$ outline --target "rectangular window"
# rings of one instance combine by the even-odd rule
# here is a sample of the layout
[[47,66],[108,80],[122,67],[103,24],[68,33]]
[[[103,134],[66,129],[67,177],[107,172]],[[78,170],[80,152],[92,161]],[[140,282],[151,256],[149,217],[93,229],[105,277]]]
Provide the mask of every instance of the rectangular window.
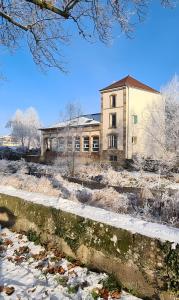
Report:
[[58,147],[57,143],[57,139],[56,138],[52,138],[51,141],[51,147],[52,151],[57,151],[57,147]]
[[111,155],[109,158],[110,161],[112,162],[116,162],[117,160],[117,156],[115,155]]
[[99,150],[99,137],[98,136],[94,136],[93,139],[93,152],[98,152]]
[[133,115],[133,124],[137,124],[138,122],[138,116],[137,115]]
[[116,113],[111,113],[109,116],[109,127],[112,128],[116,128],[116,127],[117,119],[116,121],[117,117],[116,119]]
[[72,142],[72,137],[67,137],[67,151],[72,151],[73,147],[73,142],[72,144],[73,140]]
[[64,152],[65,148],[65,141],[64,137],[59,137],[58,142],[58,151],[60,152]]
[[89,150],[89,137],[84,137],[83,140],[83,151],[84,151],[88,152]]
[[79,152],[80,150],[80,137],[75,137],[75,151]]
[[137,138],[138,137],[134,136],[132,138],[132,144],[137,144]]
[[116,95],[111,95],[110,98],[110,106],[111,108],[115,108],[116,106]]
[[117,149],[117,135],[109,135],[108,140],[108,146],[110,149],[115,148],[113,149]]

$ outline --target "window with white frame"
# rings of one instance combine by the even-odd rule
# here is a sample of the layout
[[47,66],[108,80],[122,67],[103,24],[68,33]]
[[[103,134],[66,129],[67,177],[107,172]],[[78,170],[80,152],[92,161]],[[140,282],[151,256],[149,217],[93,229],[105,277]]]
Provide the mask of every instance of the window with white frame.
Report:
[[79,152],[80,150],[80,137],[76,136],[78,137],[75,137],[75,151]]
[[88,152],[89,150],[89,137],[87,136],[85,137],[83,137],[83,151],[84,151]]
[[94,152],[98,152],[99,150],[99,136],[94,136],[93,139],[93,149],[92,147],[93,151]]
[[58,140],[58,152],[64,152],[65,148],[65,141],[64,137],[59,137]]
[[108,136],[108,145],[109,149],[117,149],[117,135],[112,134]]

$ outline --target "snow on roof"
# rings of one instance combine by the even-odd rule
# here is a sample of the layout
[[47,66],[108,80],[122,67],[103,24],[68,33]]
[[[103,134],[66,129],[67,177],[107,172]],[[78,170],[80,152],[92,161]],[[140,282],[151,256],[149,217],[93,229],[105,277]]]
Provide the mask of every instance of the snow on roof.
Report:
[[83,116],[82,116],[69,120],[57,123],[49,127],[43,128],[42,129],[42,130],[46,129],[57,128],[61,128],[69,126],[71,127],[88,126],[99,125],[100,123],[100,122],[92,118],[90,118]]
[[68,200],[59,197],[59,198],[25,191],[16,189],[12,187],[8,186],[0,186],[0,193],[5,194],[12,196],[21,198],[21,199],[46,206],[51,206],[64,211],[86,218],[112,226],[121,229],[127,230],[133,233],[136,233],[163,241],[168,241],[175,244],[172,244],[174,248],[179,242],[179,228],[174,228],[169,226],[151,222],[145,221],[139,218],[136,218],[126,214],[120,214],[111,212],[104,209],[78,203]]

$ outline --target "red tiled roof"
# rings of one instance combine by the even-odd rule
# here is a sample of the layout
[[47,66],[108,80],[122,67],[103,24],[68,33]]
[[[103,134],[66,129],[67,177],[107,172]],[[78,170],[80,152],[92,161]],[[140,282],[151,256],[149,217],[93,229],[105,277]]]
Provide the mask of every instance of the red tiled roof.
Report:
[[101,91],[112,89],[120,87],[128,86],[133,87],[144,90],[151,92],[158,93],[160,92],[146,85],[132,77],[128,75],[124,78],[118,81],[117,81],[110,85],[100,90]]

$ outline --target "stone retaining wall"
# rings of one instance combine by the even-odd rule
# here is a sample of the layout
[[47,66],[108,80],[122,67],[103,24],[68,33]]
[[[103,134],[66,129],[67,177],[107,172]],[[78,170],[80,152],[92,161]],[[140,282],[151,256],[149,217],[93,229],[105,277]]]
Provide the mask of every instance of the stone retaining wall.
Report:
[[177,264],[179,257],[179,245],[173,248],[171,242],[163,242],[158,239],[154,239],[137,233],[131,233],[130,231],[118,228],[77,215],[70,213],[66,211],[26,201],[20,198],[3,194],[0,194],[0,215],[7,213],[15,216],[13,228],[18,232],[23,231],[27,232],[30,230],[34,231],[38,235],[42,243],[51,243],[61,251],[67,255],[78,259],[89,267],[94,268],[111,273],[121,282],[124,288],[143,299],[149,299],[174,300],[179,299],[179,269]]

